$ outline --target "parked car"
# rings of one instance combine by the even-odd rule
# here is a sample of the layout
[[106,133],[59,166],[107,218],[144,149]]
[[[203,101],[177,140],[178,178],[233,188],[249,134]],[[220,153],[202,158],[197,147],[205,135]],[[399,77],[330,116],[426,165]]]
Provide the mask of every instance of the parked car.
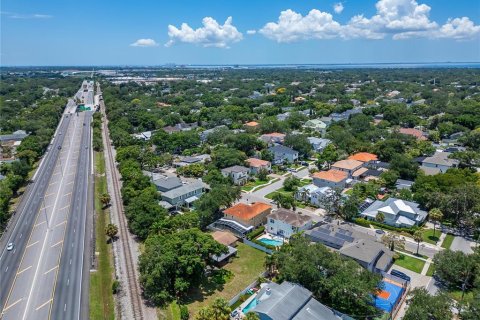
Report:
[[9,251],[13,250],[14,246],[15,245],[11,242],[12,243],[8,243],[7,246],[7,251]]

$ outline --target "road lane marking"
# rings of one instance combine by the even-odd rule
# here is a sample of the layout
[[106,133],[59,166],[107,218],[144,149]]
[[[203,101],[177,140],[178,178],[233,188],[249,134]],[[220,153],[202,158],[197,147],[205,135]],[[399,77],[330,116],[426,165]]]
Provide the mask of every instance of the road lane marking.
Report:
[[39,241],[35,241],[35,242],[30,244],[25,247],[28,248],[38,243],[39,243]]
[[70,207],[70,205],[67,205],[59,209],[60,212],[62,210]]
[[52,245],[51,244],[51,248],[52,248],[62,243],[64,241],[62,240],[58,242]]
[[62,222],[58,223],[55,227],[62,226],[60,225],[66,224],[67,221],[65,220]]
[[35,225],[33,226],[36,227],[40,225],[41,225],[47,221],[43,221]]
[[66,184],[66,186],[68,186],[74,183],[73,179],[72,181]]
[[30,266],[25,268],[22,270],[18,272],[17,271],[17,275],[18,275],[24,272],[25,271],[26,271],[31,268],[32,268],[32,265],[30,265]]
[[51,299],[48,300],[44,303],[36,308],[35,310],[37,311],[42,308],[48,304],[53,300]]
[[47,194],[46,193],[45,198],[56,194],[57,193],[49,193],[51,194]]
[[50,269],[45,272],[44,271],[44,275],[45,275],[54,270],[58,268],[58,265]]
[[3,309],[2,314],[10,308],[12,307],[21,301],[22,301],[23,298],[21,298],[19,299],[13,303]]
[[54,185],[58,183],[58,181],[51,183],[49,183],[49,187],[50,186]]

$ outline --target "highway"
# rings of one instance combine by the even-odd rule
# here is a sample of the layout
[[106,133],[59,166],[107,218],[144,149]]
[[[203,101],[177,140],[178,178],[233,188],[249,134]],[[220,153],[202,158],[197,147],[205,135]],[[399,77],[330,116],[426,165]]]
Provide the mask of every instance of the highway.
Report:
[[11,251],[5,251],[3,245],[0,260],[0,297],[1,319],[81,319],[88,318],[88,310],[85,306],[85,296],[88,302],[88,289],[85,294],[84,284],[88,282],[88,261],[89,257],[88,250],[87,218],[93,207],[91,193],[91,129],[90,125],[92,112],[88,111],[70,115],[68,111],[76,109],[74,103],[70,100],[58,128],[54,139],[37,172],[33,183],[22,198],[15,218],[1,243],[14,242],[15,248]]

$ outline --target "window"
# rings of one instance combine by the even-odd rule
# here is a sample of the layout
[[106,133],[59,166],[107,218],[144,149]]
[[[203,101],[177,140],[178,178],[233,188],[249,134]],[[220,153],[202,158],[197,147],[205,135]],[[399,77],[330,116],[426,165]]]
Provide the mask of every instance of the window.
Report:
[[270,223],[274,223],[275,222],[274,219],[270,219]]

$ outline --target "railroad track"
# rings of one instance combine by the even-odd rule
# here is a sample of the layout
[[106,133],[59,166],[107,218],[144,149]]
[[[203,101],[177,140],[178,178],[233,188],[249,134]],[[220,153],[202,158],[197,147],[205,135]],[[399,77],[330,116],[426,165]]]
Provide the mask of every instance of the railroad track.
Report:
[[143,319],[143,312],[140,288],[136,278],[135,265],[132,257],[131,248],[128,243],[129,239],[129,232],[126,219],[124,212],[123,202],[121,197],[120,188],[117,170],[115,166],[115,160],[113,156],[111,142],[108,129],[108,121],[105,110],[105,105],[103,101],[100,102],[101,107],[101,111],[103,118],[103,128],[105,136],[104,142],[107,153],[108,163],[112,177],[114,194],[111,201],[115,201],[118,210],[119,230],[122,240],[120,243],[125,259],[127,279],[128,279],[128,288],[124,288],[130,291],[130,298],[134,319]]

